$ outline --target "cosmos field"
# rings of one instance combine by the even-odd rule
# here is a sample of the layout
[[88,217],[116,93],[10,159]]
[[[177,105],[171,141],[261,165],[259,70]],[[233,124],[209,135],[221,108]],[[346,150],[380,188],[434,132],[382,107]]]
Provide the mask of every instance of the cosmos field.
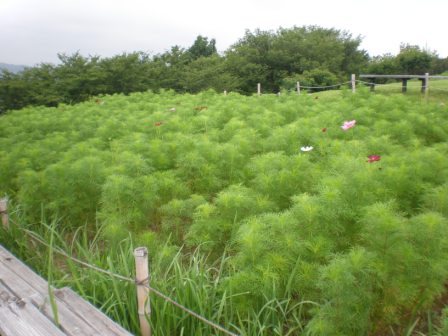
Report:
[[[293,94],[252,96],[230,94],[226,96],[209,91],[194,95],[181,95],[168,91],[106,96],[73,106],[61,105],[57,108],[34,107],[8,113],[0,117],[0,194],[7,194],[15,205],[17,221],[38,231],[43,222],[56,222],[62,242],[81,230],[96,252],[113,255],[123,241],[148,247],[156,269],[154,281],[189,306],[242,335],[367,335],[405,334],[412,327],[435,336],[442,326],[429,328],[430,320],[441,325],[440,317],[445,303],[441,302],[448,276],[448,110],[446,102],[405,95],[382,95],[360,90],[355,95],[346,90],[335,95],[297,95]],[[208,335],[211,331],[170,311],[165,317],[155,313],[151,321],[160,334]],[[202,295],[182,298],[182,285],[191,280],[192,256],[201,260],[196,276],[204,270]],[[108,308],[108,313],[135,332],[136,322],[124,317],[125,313]],[[170,274],[174,258],[185,271],[164,279],[162,274]],[[91,294],[97,305],[107,307],[100,297]],[[67,278],[75,279],[78,271],[73,271]],[[118,294],[113,300],[125,300]]]

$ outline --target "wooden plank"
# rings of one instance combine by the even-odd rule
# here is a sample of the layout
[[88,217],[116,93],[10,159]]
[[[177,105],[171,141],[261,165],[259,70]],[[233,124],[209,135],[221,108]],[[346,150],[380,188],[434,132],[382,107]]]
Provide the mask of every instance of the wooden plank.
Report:
[[9,288],[12,294],[19,298],[32,298],[36,300],[38,305],[43,304],[44,300],[41,293],[9,268],[2,263],[0,263],[0,281],[4,286]]
[[[79,336],[83,335],[88,336],[98,336],[102,334],[91,324],[86,324],[84,319],[79,317],[62,302],[56,297],[56,304],[58,312],[59,324],[60,329],[67,335],[72,336]],[[53,311],[51,307],[49,297],[45,295],[43,302],[39,307],[40,311],[46,316],[53,321]],[[37,303],[34,298],[30,301],[33,303]]]
[[376,78],[380,78],[399,79],[406,79],[419,78],[423,78],[426,76],[422,75],[384,75],[366,74],[362,74],[358,76],[361,78],[372,78],[372,79]]
[[65,334],[60,330],[45,316],[33,305],[29,301],[16,297],[7,286],[0,282],[0,334],[3,336],[64,336]]
[[[27,266],[2,246],[0,244],[0,278],[2,270],[5,268],[9,270],[15,274],[17,279],[21,278],[23,282],[25,282],[38,293],[46,294],[48,289],[46,281]],[[23,295],[22,297],[29,296],[27,295]]]
[[103,335],[116,335],[131,336],[133,335],[104,314],[94,306],[88,302],[84,300],[76,293],[71,289],[66,287],[56,291],[56,297],[81,318],[85,320],[85,323],[91,324],[94,323],[97,330]]
[[0,334],[3,336],[63,336],[67,335],[61,331],[49,320],[43,315],[39,311],[34,305],[27,303],[21,303],[19,306],[15,301],[10,303],[4,303],[0,304]]
[[[36,288],[40,286],[32,286],[36,283],[26,281],[19,275],[8,268],[4,267],[0,267],[0,277],[4,284],[6,284],[12,293],[16,296],[23,299],[28,300],[44,315],[49,319],[53,321],[53,313],[48,295],[48,285],[44,288]],[[83,335],[100,335],[100,333],[91,326],[87,324],[62,303],[61,303],[56,296],[56,302],[59,318],[60,329],[68,335],[78,336]]]
[[[17,297],[27,299],[41,311],[48,319],[53,320],[53,314],[48,295],[48,283],[34,272],[0,245],[0,280],[9,287],[11,292]],[[84,317],[71,310],[71,307],[66,306],[65,302],[56,296],[56,301],[58,310],[60,329],[68,335],[75,336],[85,335],[88,336],[94,336],[104,335],[99,328],[95,326],[96,320],[87,323],[89,316]],[[109,335],[114,335],[110,332]]]

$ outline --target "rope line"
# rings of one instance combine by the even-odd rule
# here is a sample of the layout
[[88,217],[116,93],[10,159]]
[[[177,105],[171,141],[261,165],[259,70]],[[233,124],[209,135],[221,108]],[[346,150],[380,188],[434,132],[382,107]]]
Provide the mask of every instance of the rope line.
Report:
[[429,90],[434,91],[434,90],[437,91],[442,91],[447,92],[448,90],[448,89],[438,88],[430,87]]
[[[432,91],[434,90],[439,91],[448,91],[448,89],[438,88],[429,85],[411,84],[408,83],[406,86],[408,88],[421,88],[426,89],[426,88]],[[355,80],[359,83],[366,84],[364,85],[382,86],[380,87],[387,86],[394,86],[398,89],[402,87],[402,86],[399,85],[399,83],[390,83],[384,84],[369,82],[364,81],[360,80]]]
[[239,335],[229,331],[223,327],[209,320],[190,309],[177,302],[161,292],[147,284],[143,283],[150,279],[148,278],[138,281],[135,279],[128,277],[106,270],[94,265],[92,265],[72,256],[68,255],[65,251],[57,247],[51,247],[48,243],[44,241],[34,232],[26,229],[20,228],[23,231],[36,241],[47,247],[52,248],[57,253],[81,265],[99,272],[121,280],[133,283],[139,286],[142,286],[148,289],[152,292],[159,297],[175,306],[189,314],[195,317],[206,324],[228,335],[233,336],[239,336]]
[[[332,85],[324,86],[304,86],[300,85],[299,88],[302,89],[318,89],[333,88],[342,86],[347,84],[351,84],[353,82],[349,81],[348,81],[341,83]],[[394,83],[389,83],[383,84],[379,83],[369,82],[357,79],[356,78],[355,82],[371,86],[397,86],[397,88],[399,84],[398,82]],[[425,89],[430,87],[429,85],[423,85],[411,83],[408,83],[407,86],[408,88],[412,88],[416,87]],[[442,89],[432,87],[431,86],[431,90],[448,91],[448,89]]]
[[[396,86],[400,83],[391,83],[383,84],[371,82],[368,82],[360,80],[356,80],[356,82],[368,85],[381,86]],[[414,85],[416,87],[421,87],[421,85]],[[412,85],[408,85],[408,87],[412,86]]]
[[351,83],[351,81],[349,81],[342,83],[333,85],[323,86],[301,86],[300,84],[300,89],[311,89],[328,88],[338,87],[340,86]]
[[[429,86],[422,85],[424,86],[418,85],[408,85],[405,87],[415,89],[413,88],[422,89],[427,89],[431,91],[439,91],[448,92],[448,89],[441,88],[437,88],[432,86],[427,85]],[[362,82],[362,83],[367,85],[382,86],[380,87],[389,86],[394,86],[398,89],[400,89],[403,87],[401,86],[400,86],[395,83],[384,84],[370,83],[366,82]]]
[[37,234],[29,230],[20,228],[22,230],[26,233],[33,239],[45,246],[51,248],[53,248],[54,251],[63,256],[70,259],[75,262],[84,266],[92,269],[104,274],[120,279],[120,280],[129,281],[135,282],[135,280],[118,274],[112,272],[87,263],[67,254],[66,252],[56,247],[52,247],[47,243],[40,238]]

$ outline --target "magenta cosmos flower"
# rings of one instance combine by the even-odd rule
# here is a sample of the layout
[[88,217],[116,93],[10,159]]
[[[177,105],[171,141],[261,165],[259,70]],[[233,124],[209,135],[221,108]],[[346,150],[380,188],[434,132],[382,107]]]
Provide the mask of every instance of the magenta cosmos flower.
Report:
[[343,125],[340,127],[345,131],[349,129],[354,127],[356,123],[356,120],[351,120],[353,121],[345,121]]
[[376,161],[380,161],[381,157],[380,155],[369,155],[368,158],[367,162],[371,163]]

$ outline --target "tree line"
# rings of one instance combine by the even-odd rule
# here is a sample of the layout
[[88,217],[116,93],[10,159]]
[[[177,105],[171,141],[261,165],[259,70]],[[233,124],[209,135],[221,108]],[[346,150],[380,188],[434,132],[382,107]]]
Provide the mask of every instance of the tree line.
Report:
[[365,50],[359,49],[362,39],[344,31],[313,26],[303,27],[281,28],[276,31],[248,30],[242,38],[221,54],[217,52],[215,39],[199,36],[189,48],[174,46],[168,51],[153,55],[142,52],[125,53],[107,58],[96,56],[83,56],[78,52],[71,55],[59,54],[59,64],[42,63],[33,67],[29,67],[17,74],[4,70],[0,73],[0,113],[10,109],[18,109],[30,105],[56,106],[60,103],[78,103],[96,95],[120,93],[128,94],[132,92],[151,90],[157,92],[162,89],[170,89],[180,92],[196,93],[208,89],[219,91],[227,90],[244,94],[251,94],[255,91],[257,83],[262,83],[265,92],[275,92],[292,89],[299,80],[303,85],[314,86],[332,85],[346,81],[350,74],[365,72],[383,74],[410,73],[408,74],[440,73],[448,69],[448,58],[439,58],[436,53],[424,50],[417,46],[402,45],[398,55],[386,55],[370,57]]

